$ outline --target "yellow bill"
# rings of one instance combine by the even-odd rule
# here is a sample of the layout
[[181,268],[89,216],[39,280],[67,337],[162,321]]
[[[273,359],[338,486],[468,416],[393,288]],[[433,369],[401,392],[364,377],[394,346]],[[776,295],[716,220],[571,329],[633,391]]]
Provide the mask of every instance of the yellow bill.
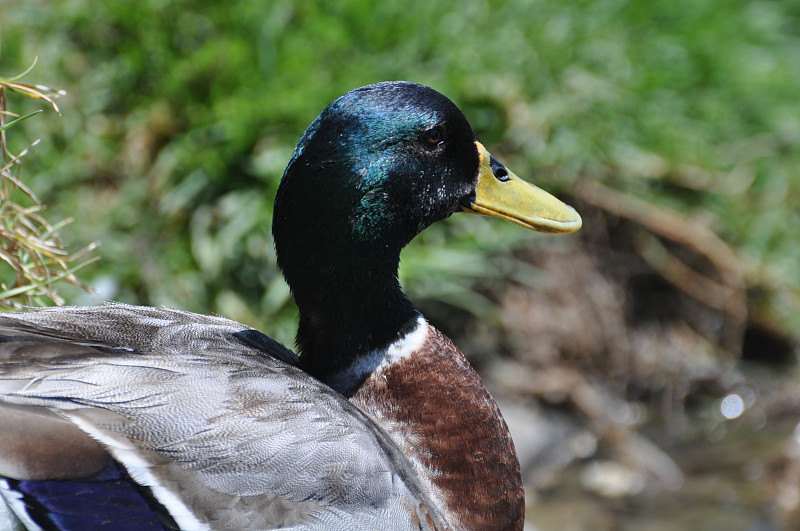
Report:
[[532,230],[551,233],[568,233],[576,231],[582,226],[581,217],[575,210],[547,192],[521,179],[493,158],[481,142],[476,142],[480,157],[480,165],[474,203],[463,205],[463,212],[498,217]]

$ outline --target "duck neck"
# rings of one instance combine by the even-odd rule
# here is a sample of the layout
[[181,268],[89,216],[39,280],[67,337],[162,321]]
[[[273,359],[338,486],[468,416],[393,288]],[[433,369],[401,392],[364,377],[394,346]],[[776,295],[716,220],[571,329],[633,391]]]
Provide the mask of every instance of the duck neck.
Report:
[[327,383],[330,376],[346,370],[357,363],[361,363],[373,353],[385,348],[414,329],[420,314],[402,292],[397,277],[399,253],[396,259],[378,260],[366,253],[343,253],[343,255],[357,257],[346,264],[341,262],[318,268],[315,275],[296,283],[293,292],[299,311],[299,327],[297,335],[297,344],[301,354],[300,365],[306,372]]

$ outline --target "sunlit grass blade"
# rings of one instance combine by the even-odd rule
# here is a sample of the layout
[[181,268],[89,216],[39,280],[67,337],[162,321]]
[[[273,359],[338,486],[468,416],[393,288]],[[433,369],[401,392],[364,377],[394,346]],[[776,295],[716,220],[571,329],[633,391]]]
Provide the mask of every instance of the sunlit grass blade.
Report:
[[40,109],[15,119],[0,126],[0,131],[4,131],[12,126],[21,122],[37,114],[44,112]]

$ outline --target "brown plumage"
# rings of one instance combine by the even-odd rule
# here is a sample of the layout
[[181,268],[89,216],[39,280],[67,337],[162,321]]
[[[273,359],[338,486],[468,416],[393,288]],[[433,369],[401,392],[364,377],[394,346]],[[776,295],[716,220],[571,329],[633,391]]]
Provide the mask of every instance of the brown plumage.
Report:
[[350,400],[364,411],[378,419],[405,451],[423,470],[421,476],[429,478],[434,494],[444,500],[444,511],[466,529],[522,529],[524,521],[524,494],[519,462],[506,424],[496,404],[478,375],[455,345],[434,327],[430,326],[428,335],[422,347],[403,360],[373,373],[353,395]]

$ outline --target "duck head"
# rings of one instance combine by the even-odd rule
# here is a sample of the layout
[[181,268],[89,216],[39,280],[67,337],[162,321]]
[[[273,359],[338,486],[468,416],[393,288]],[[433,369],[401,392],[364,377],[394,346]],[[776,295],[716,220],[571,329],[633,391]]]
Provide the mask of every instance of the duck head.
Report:
[[406,82],[386,82],[355,89],[332,102],[312,123],[299,142],[282,178],[275,200],[273,232],[278,262],[299,308],[300,320],[297,341],[303,367],[314,375],[335,370],[361,353],[390,344],[419,316],[402,292],[397,277],[400,249],[429,225],[460,211],[499,217],[540,232],[571,232],[580,228],[581,219],[571,207],[517,177],[492,156],[475,136],[466,118],[449,99],[428,87]]

